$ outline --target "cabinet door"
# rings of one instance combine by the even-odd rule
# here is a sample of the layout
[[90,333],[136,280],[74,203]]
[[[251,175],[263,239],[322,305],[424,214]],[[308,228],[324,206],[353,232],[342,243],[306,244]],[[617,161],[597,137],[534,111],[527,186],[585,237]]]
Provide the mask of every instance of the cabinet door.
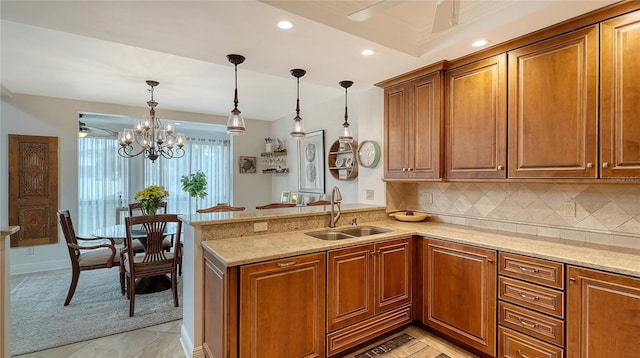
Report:
[[409,146],[408,174],[408,178],[427,179],[441,178],[441,153],[440,145],[442,141],[442,99],[441,88],[442,76],[440,72],[436,72],[409,82],[410,95],[409,97],[411,122],[406,141]]
[[409,145],[406,140],[407,133],[409,132],[409,92],[407,83],[402,83],[397,85],[385,88],[384,95],[385,119],[385,149],[385,178],[396,179],[401,179],[406,178],[406,169],[408,166],[408,151]]
[[598,138],[598,105],[597,101],[598,79],[598,32],[596,25],[508,52],[509,91],[508,108],[508,150],[509,154],[508,177],[525,178],[545,177],[550,178],[597,178]]
[[601,177],[619,177],[640,176],[640,80],[640,62],[638,58],[640,54],[640,10],[632,13],[601,23],[601,108],[600,119],[601,141]]
[[495,263],[496,255],[495,251],[451,243],[433,240],[428,240],[427,246],[424,252],[423,294],[425,307],[423,323],[432,328],[491,356],[495,356],[496,350],[496,280],[497,272]]
[[506,164],[507,160],[506,147],[507,138],[506,127],[506,97],[507,86],[506,73],[506,55],[503,54],[446,72],[445,81],[447,99],[447,108],[445,113],[446,173],[446,178],[506,178]]
[[567,273],[568,280],[567,287],[567,356],[571,358],[597,358],[602,357],[633,358],[638,357],[638,344],[640,340],[640,279],[569,266]]
[[240,357],[324,357],[325,317],[325,253],[319,253],[277,260],[240,267]]
[[412,257],[413,251],[411,239],[400,239],[376,244],[375,246],[376,304],[375,308],[376,314],[387,311],[411,302],[412,294]]
[[371,244],[328,252],[327,300],[327,330],[330,332],[372,316],[374,312],[374,246]]

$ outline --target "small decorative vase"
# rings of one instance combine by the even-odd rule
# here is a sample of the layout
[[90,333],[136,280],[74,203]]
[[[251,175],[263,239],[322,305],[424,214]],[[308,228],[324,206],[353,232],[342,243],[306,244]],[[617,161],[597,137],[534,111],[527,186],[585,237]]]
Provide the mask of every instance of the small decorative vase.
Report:
[[159,204],[150,202],[145,205],[145,210],[147,215],[156,215],[158,209],[158,205]]

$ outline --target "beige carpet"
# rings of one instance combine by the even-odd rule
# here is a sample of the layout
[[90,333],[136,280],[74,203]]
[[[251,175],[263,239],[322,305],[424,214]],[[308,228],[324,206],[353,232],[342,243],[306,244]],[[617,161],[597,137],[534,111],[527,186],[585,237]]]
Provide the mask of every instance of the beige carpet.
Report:
[[69,306],[63,307],[71,278],[71,270],[31,275],[18,284],[11,290],[11,355],[18,355],[146,327],[182,318],[182,281],[179,277],[179,299],[180,307],[174,307],[171,290],[136,296],[134,317],[128,317],[129,302],[120,292],[119,275],[118,268],[81,272],[76,291]]

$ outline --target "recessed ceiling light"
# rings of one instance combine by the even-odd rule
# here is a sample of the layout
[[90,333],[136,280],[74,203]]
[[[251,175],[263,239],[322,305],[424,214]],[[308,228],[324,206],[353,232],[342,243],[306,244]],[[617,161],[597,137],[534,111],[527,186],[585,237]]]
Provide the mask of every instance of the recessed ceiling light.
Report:
[[370,49],[366,49],[362,51],[361,54],[365,56],[370,56],[374,54],[375,52],[374,50]]
[[488,43],[487,40],[481,39],[483,40],[477,40],[472,43],[472,46],[475,47],[480,47],[486,45]]
[[283,20],[278,22],[277,26],[282,29],[290,29],[294,26],[293,25],[290,21]]

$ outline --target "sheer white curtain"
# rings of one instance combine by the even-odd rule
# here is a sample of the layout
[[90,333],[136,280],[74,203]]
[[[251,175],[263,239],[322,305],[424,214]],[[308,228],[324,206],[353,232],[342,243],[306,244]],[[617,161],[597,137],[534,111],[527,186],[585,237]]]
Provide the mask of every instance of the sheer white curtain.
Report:
[[184,148],[186,153],[184,158],[167,160],[160,158],[154,163],[145,159],[144,170],[145,176],[144,187],[154,184],[163,186],[169,191],[170,195],[167,201],[167,212],[184,214],[195,213],[196,207],[195,199],[191,199],[187,193],[183,191],[180,181],[181,177],[200,170],[206,174],[208,186],[207,190],[208,196],[204,199],[198,199],[198,208],[204,208],[223,202],[230,203],[231,181],[230,139],[196,138],[187,138],[187,143]]
[[122,157],[118,154],[118,143],[116,139],[104,137],[86,137],[78,139],[78,197],[79,203],[77,216],[79,220],[74,225],[78,234],[87,235],[97,228],[116,224],[116,213],[115,209],[118,205],[118,199],[119,195],[125,196],[129,191],[130,160]]

